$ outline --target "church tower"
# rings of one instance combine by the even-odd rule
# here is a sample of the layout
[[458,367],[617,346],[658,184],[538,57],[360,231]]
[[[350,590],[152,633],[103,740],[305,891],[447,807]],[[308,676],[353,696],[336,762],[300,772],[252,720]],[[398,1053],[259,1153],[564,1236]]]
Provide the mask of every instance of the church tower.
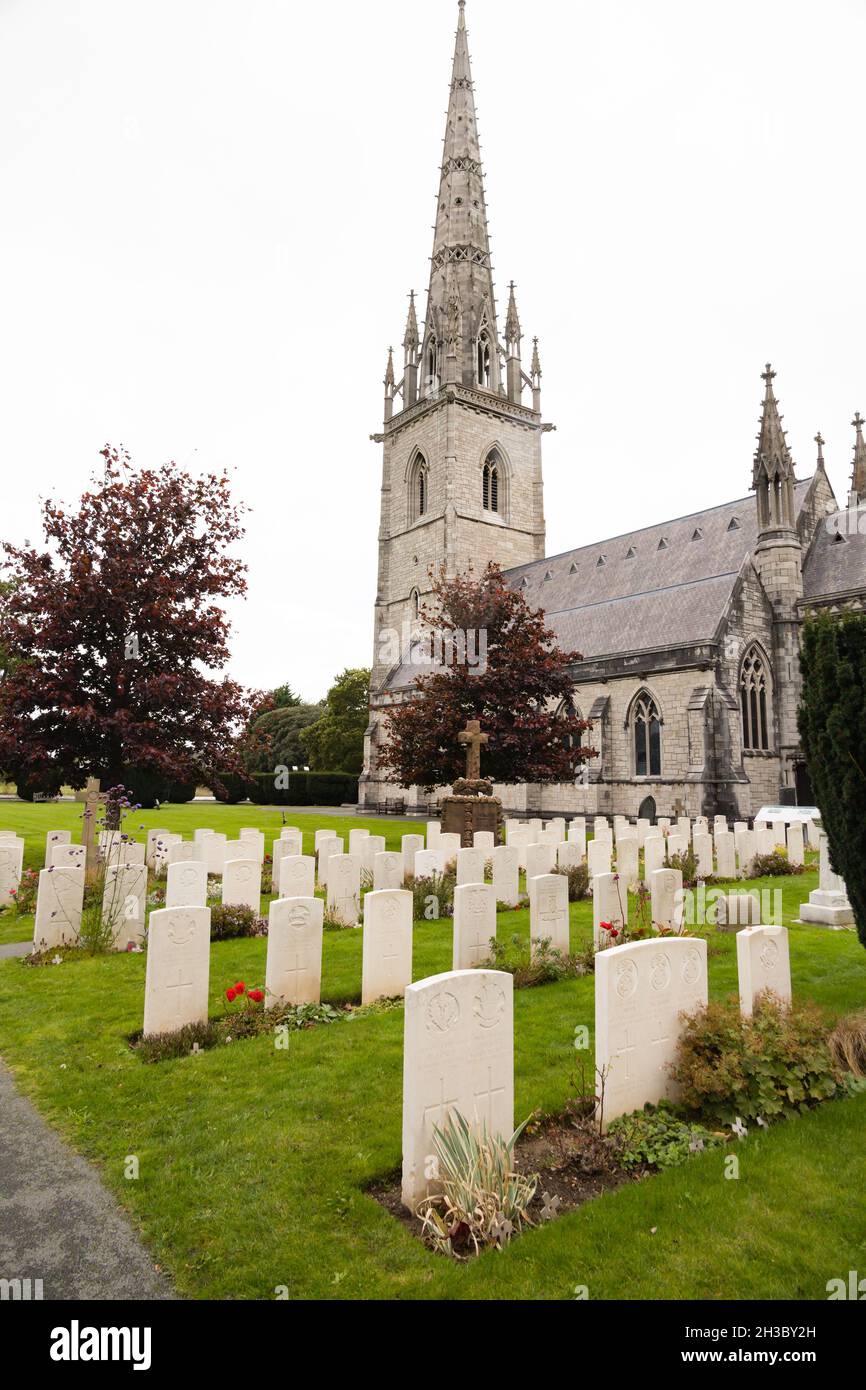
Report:
[[756,493],[758,520],[758,539],[753,561],[773,610],[773,657],[776,698],[777,734],[783,786],[794,787],[795,765],[800,756],[797,717],[801,688],[799,657],[800,616],[797,605],[803,594],[802,564],[803,553],[796,525],[795,471],[773,388],[774,371],[768,363],[762,377],[765,383],[765,394],[753,470],[752,488]]
[[[395,642],[403,647],[440,567],[452,576],[472,569],[479,574],[491,559],[507,569],[543,557],[545,544],[540,435],[552,426],[542,424],[540,399],[541,369],[536,346],[528,374],[522,366],[522,335],[513,283],[502,337],[498,325],[477,121],[466,30],[464,0],[460,1],[425,317],[419,329],[414,291],[410,296],[403,346],[403,375],[397,381],[391,351],[386,369],[383,431],[373,438],[383,446],[381,509],[371,702],[371,740],[375,744],[375,710],[395,669]],[[376,776],[373,748],[368,755],[367,776]]]

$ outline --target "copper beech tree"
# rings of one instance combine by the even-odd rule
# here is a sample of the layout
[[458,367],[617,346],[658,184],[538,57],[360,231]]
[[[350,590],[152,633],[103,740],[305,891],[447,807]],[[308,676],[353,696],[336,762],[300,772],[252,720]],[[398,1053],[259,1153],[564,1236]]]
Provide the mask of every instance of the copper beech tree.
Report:
[[134,471],[127,452],[106,446],[101,452],[106,465],[76,508],[67,510],[50,499],[42,505],[46,549],[6,545],[5,571],[9,582],[0,601],[0,647],[8,656],[0,688],[0,764],[22,784],[54,792],[63,782],[78,786],[95,774],[107,785],[126,783],[141,801],[144,785],[215,780],[240,765],[233,741],[263,699],[219,673],[228,660],[229,623],[218,601],[245,593],[245,566],[229,550],[242,535],[241,508],[232,502],[226,475],[194,478],[172,464]]
[[581,654],[560,650],[541,610],[531,611],[521,593],[508,587],[497,564],[490,563],[479,579],[471,575],[447,579],[441,571],[433,585],[433,608],[425,607],[421,615],[427,636],[420,646],[440,655],[439,668],[416,679],[412,697],[388,711],[388,741],[380,752],[380,763],[391,782],[428,789],[452,783],[465,772],[465,753],[457,738],[468,719],[478,719],[489,738],[482,755],[482,775],[500,783],[554,783],[574,780],[577,768],[596,753],[581,740],[590,725],[576,714],[572,705],[573,679],[568,670]]

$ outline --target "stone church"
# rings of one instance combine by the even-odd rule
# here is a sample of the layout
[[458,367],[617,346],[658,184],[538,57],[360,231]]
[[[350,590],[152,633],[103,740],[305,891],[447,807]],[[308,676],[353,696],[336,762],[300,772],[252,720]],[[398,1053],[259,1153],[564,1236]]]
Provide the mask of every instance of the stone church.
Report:
[[[533,608],[542,608],[562,647],[582,652],[574,671],[573,707],[594,726],[585,739],[598,753],[569,785],[496,787],[507,811],[537,814],[713,815],[749,818],[764,804],[812,802],[797,732],[799,628],[808,609],[866,608],[866,446],[858,413],[852,485],[847,510],[840,510],[825,471],[820,434],[814,473],[798,480],[781,421],[771,367],[765,369],[760,432],[750,480],[752,495],[551,557],[545,555],[542,459],[541,367],[536,339],[527,368],[513,284],[500,334],[493,284],[484,189],[464,8],[460,3],[425,322],[421,328],[410,296],[401,381],[389,353],[385,382],[382,483],[371,707],[359,801],[368,808],[403,801],[407,810],[430,805],[417,788],[397,789],[377,769],[390,705],[410,697],[420,667],[411,659],[420,606],[430,591],[430,569],[456,574],[496,560]],[[402,634],[402,656],[394,656],[394,633]]]

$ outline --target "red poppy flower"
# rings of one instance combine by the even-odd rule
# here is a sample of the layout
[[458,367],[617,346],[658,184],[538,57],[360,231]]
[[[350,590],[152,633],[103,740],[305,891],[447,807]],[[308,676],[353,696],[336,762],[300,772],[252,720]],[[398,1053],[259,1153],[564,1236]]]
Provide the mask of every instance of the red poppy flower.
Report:
[[229,1002],[233,1002],[236,996],[236,991],[229,987],[226,991],[226,997]]
[[248,997],[255,1002],[261,1002],[264,998],[263,990],[255,989],[248,992]]
[[243,994],[245,990],[245,985],[243,981],[240,981],[235,983],[234,989],[236,994]]
[[605,930],[609,932],[612,930],[612,923],[607,921],[603,921],[599,924],[601,930]]

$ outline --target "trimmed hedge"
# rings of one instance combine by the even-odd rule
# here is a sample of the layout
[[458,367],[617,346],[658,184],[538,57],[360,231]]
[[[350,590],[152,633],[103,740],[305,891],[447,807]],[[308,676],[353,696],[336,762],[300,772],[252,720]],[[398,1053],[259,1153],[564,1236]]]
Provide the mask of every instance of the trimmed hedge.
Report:
[[321,806],[335,806],[347,803],[356,804],[358,795],[358,779],[356,775],[338,772],[289,772],[287,777],[288,787],[276,789],[274,772],[251,775],[250,799],[261,805]]

